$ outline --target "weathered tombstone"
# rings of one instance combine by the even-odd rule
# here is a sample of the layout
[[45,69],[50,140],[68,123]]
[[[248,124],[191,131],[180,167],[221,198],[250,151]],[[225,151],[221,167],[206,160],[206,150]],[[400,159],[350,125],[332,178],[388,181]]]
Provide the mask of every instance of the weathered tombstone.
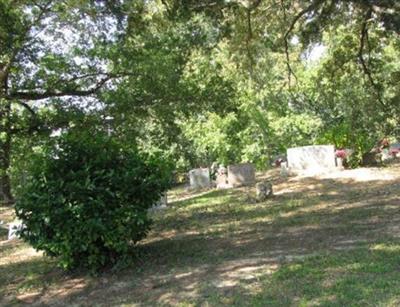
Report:
[[12,240],[18,238],[17,232],[23,229],[24,225],[23,225],[22,221],[18,220],[16,220],[9,224],[8,235],[8,240]]
[[273,195],[272,183],[267,181],[263,182],[260,182],[256,184],[256,195],[257,201],[261,201],[260,202],[264,201],[269,198]]
[[250,185],[254,183],[255,181],[255,169],[253,164],[249,163],[244,163],[240,164],[232,165],[228,166],[228,184],[234,187],[245,185]]
[[150,208],[149,207],[148,211],[153,211],[157,210],[166,209],[167,207],[167,194],[165,193],[163,194],[162,194],[159,201]]
[[335,169],[336,169],[336,161],[335,150],[333,145],[315,145],[313,146],[306,146],[302,147],[290,148],[287,150],[288,164],[288,168],[292,171],[299,173],[305,172],[308,173],[320,173]]
[[222,189],[231,188],[232,186],[228,183],[228,179],[227,168],[225,168],[222,164],[218,169],[216,176],[216,185],[217,189]]
[[190,171],[189,170],[189,174],[190,188],[195,189],[199,189],[206,188],[210,187],[210,172],[208,168],[197,168],[199,169],[194,169]]

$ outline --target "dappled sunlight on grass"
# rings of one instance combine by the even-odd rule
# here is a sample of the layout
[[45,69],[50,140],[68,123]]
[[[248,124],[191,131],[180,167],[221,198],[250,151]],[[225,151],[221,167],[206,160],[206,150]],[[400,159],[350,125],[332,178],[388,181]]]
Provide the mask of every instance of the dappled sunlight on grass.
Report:
[[[371,245],[371,250],[376,251],[382,251],[387,252],[398,253],[400,256],[400,244],[377,244],[372,246]],[[399,264],[399,269],[400,267],[400,262]]]
[[254,200],[255,187],[221,190],[187,191],[182,187],[169,192],[169,203],[167,209],[153,212],[154,226],[148,237],[137,246],[134,263],[120,273],[106,272],[97,277],[66,274],[55,268],[53,262],[17,240],[11,243],[1,243],[0,282],[4,299],[0,303],[6,305],[12,302],[33,302],[37,304],[80,305],[84,300],[99,306],[122,305],[210,306],[221,305],[249,306],[302,306],[325,305],[336,306],[359,305],[398,305],[400,294],[400,202],[398,198],[400,190],[400,175],[391,181],[373,180],[358,182],[350,178],[335,179],[311,178],[290,178],[286,180],[277,177],[274,169],[272,180],[267,173],[257,179],[269,178],[274,182],[274,197],[258,204]]
[[355,250],[338,253],[323,253],[314,257],[309,257],[301,261],[282,265],[271,277],[264,280],[264,291],[253,301],[258,301],[271,299],[276,302],[292,302],[297,299],[306,306],[331,304],[339,306],[358,305],[375,305],[379,301],[383,306],[386,301],[398,301],[400,293],[400,272],[398,268],[400,257],[400,253],[390,254],[376,251],[371,253],[366,245]]
[[28,245],[18,240],[18,241],[1,242],[0,249],[1,251],[0,266],[26,261],[27,259],[40,258],[44,255],[40,252],[38,252],[34,249]]

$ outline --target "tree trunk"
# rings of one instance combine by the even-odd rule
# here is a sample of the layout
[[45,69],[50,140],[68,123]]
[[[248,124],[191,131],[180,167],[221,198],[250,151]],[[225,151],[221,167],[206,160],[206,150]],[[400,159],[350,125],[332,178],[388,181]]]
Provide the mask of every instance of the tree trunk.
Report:
[[11,103],[8,101],[0,98],[0,203],[8,204],[12,204],[14,201],[11,191],[11,184],[9,174],[10,168],[11,146],[11,124],[10,120],[11,110]]

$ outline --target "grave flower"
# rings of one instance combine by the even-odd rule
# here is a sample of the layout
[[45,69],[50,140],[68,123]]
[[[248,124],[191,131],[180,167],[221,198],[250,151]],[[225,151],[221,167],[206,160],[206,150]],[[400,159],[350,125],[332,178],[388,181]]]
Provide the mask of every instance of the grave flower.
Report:
[[345,150],[343,149],[339,149],[337,150],[336,150],[335,154],[337,158],[345,159],[347,156],[347,154]]

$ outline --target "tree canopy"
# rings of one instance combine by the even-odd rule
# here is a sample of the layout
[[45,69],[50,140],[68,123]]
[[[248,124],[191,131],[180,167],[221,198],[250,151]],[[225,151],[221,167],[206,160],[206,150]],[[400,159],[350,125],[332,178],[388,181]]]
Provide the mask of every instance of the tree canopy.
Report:
[[331,142],[338,147],[354,148],[358,161],[383,137],[399,138],[400,60],[400,4],[394,0],[311,0],[214,0],[200,1],[162,0],[140,1],[42,0],[28,1],[0,0],[0,196],[5,201],[12,201],[11,184],[20,185],[27,153],[50,141],[52,133],[60,133],[75,126],[94,131],[106,130],[120,142],[149,154],[160,154],[173,162],[177,170],[185,171],[189,168],[215,162],[224,163],[251,161],[262,167],[267,167],[271,160],[291,146]]

